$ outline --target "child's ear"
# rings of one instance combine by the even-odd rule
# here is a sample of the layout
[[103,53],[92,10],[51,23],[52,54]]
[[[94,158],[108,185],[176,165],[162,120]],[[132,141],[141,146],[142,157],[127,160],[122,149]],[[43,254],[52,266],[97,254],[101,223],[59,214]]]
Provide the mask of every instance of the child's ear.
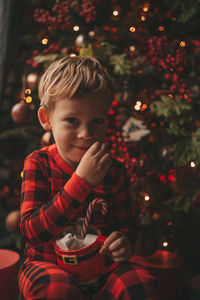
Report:
[[43,128],[43,129],[48,131],[51,130],[51,124],[49,114],[44,108],[40,107],[38,111],[38,116],[40,123]]

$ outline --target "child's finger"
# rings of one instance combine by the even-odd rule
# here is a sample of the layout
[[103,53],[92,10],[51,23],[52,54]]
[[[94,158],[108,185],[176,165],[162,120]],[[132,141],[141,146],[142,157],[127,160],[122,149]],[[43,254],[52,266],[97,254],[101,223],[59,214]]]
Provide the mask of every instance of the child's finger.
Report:
[[109,248],[111,244],[112,244],[122,236],[122,234],[120,232],[116,231],[114,232],[112,232],[107,238],[104,242],[104,246],[108,248]]
[[95,154],[95,158],[98,160],[100,160],[106,152],[107,150],[106,146],[103,142],[103,145],[102,143],[99,149]]
[[108,248],[104,245],[100,248],[99,253],[100,255],[104,255],[108,254]]
[[86,153],[91,153],[89,154],[94,155],[100,150],[101,146],[101,143],[97,141],[98,142],[93,143]]
[[102,164],[107,164],[105,165],[109,164],[109,166],[108,166],[109,168],[112,161],[112,159],[109,153],[105,153],[100,160],[101,165]]
[[121,257],[125,255],[125,248],[119,248],[118,250],[114,251],[112,251],[112,256],[113,258],[117,258]]

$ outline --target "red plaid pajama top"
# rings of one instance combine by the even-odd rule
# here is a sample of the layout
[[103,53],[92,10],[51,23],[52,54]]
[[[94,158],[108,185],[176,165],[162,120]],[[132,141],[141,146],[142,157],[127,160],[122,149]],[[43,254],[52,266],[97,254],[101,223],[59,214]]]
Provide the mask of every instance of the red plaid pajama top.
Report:
[[94,188],[76,174],[74,170],[61,158],[57,150],[56,144],[54,144],[32,152],[25,160],[22,184],[21,207],[21,220],[20,229],[26,240],[25,254],[28,259],[56,262],[56,257],[53,246],[53,241],[59,236],[66,226],[75,223],[78,218],[85,217],[86,211],[90,202],[97,197],[103,198],[107,201],[109,209],[106,216],[101,215],[101,207],[97,206],[93,212],[90,224],[100,228],[102,232],[106,236],[115,230],[120,230],[134,240],[137,234],[137,231],[135,226],[134,205],[129,193],[129,180],[126,174],[126,171],[122,164],[113,158],[111,167],[101,184]]

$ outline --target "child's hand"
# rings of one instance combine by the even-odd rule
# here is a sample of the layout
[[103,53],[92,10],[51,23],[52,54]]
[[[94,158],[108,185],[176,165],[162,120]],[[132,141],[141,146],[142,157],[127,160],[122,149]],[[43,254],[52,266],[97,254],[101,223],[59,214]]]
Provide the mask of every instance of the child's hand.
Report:
[[76,174],[93,186],[95,186],[101,182],[110,167],[111,163],[111,158],[109,154],[106,150],[106,148],[105,144],[101,144],[100,142],[95,142],[88,150],[84,155],[81,160],[76,170]]
[[131,246],[128,240],[125,235],[124,236],[121,232],[115,231],[116,232],[112,232],[104,242],[104,243],[99,252],[101,255],[105,255],[108,254],[114,262],[120,263],[123,262],[127,261],[131,256],[132,255],[132,251]]

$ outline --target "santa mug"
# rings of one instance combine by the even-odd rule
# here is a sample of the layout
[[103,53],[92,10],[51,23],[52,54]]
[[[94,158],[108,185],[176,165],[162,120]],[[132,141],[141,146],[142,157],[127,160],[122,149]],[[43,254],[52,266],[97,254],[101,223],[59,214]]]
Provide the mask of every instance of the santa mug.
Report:
[[70,273],[81,283],[87,283],[96,281],[100,276],[114,269],[117,265],[117,263],[108,264],[108,260],[106,255],[100,255],[99,251],[104,242],[106,238],[102,235],[100,230],[93,226],[88,226],[88,232],[92,234],[97,236],[95,240],[90,244],[84,247],[77,249],[68,250],[64,250],[59,247],[59,240],[55,241],[54,244],[55,252],[57,256],[57,262],[59,266],[65,270]]

